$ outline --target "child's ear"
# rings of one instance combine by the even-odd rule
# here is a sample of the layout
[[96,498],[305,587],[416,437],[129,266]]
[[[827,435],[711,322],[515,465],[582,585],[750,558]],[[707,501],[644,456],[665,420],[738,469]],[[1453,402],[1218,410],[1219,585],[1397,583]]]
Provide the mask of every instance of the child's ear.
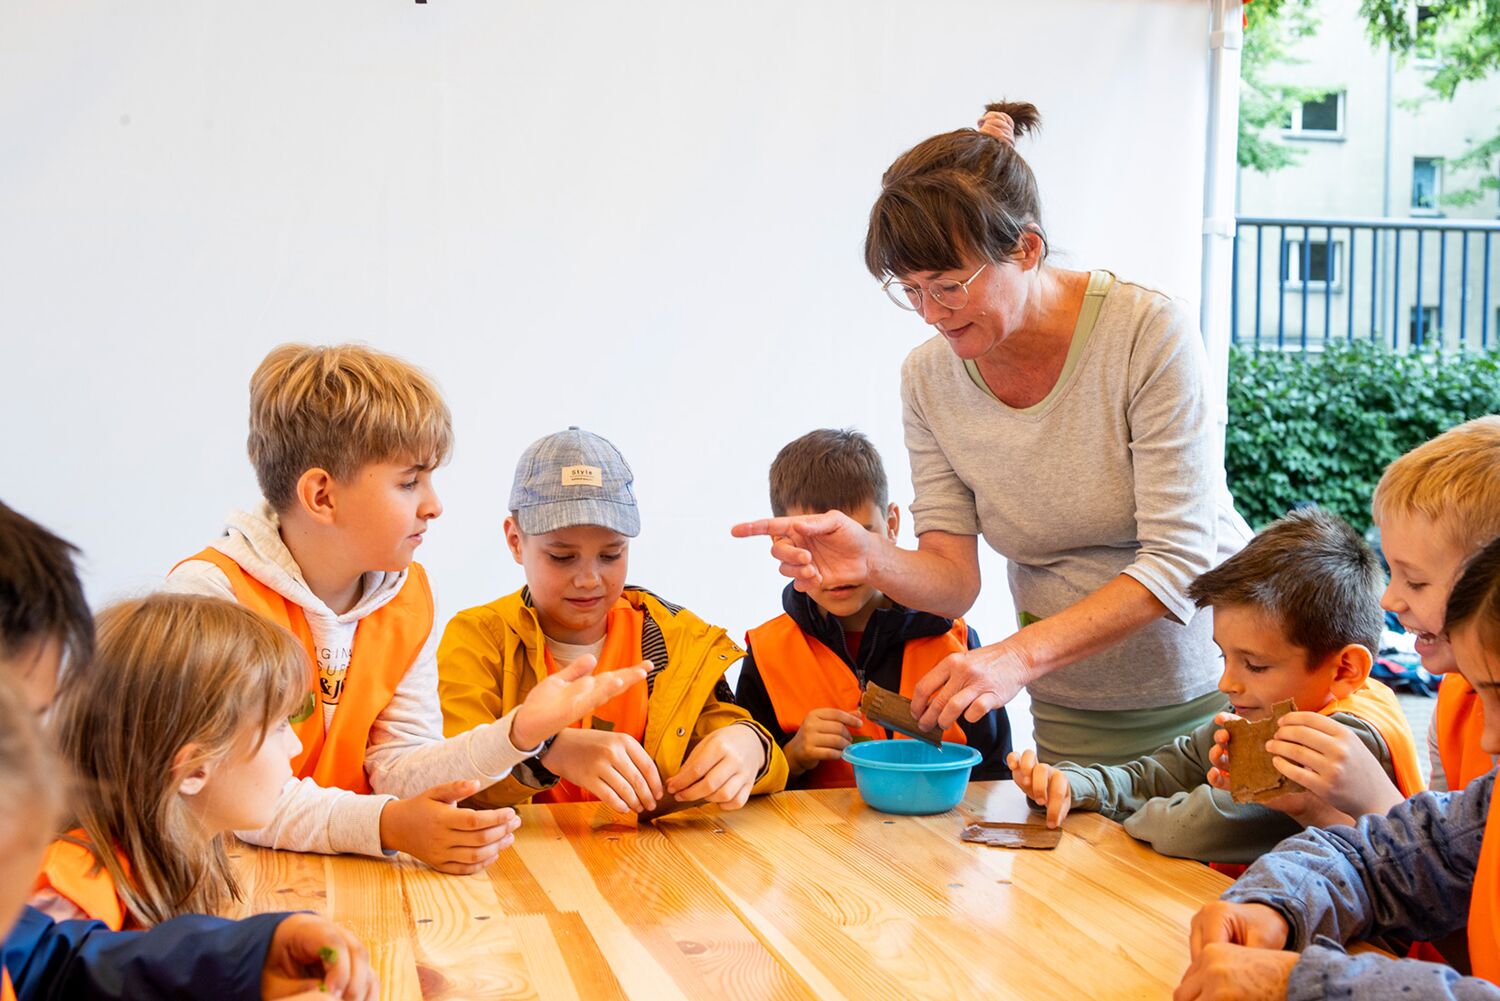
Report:
[[522,553],[521,549],[522,535],[515,518],[509,516],[504,519],[503,530],[507,546],[516,564],[522,564]]
[[900,522],[900,511],[898,506],[894,503],[890,503],[887,509],[886,522],[888,538],[892,541],[897,541],[899,536]]
[[195,744],[187,744],[173,758],[172,774],[178,785],[178,793],[186,797],[195,796],[203,790],[211,774],[211,763],[204,761],[193,761],[201,756],[201,749]]
[[329,524],[333,522],[335,508],[333,495],[334,479],[325,469],[316,467],[306,470],[299,478],[296,485],[296,504],[304,514],[321,524]]
[[1335,699],[1345,698],[1361,687],[1367,680],[1373,664],[1373,659],[1369,650],[1361,644],[1349,644],[1334,654],[1334,671],[1330,686],[1330,692]]

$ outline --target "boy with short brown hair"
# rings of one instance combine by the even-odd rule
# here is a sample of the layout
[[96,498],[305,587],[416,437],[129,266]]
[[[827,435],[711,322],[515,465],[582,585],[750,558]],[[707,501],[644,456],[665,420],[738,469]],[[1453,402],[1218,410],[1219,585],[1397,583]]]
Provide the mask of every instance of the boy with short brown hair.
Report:
[[[946,656],[980,646],[977,633],[961,619],[953,620],[899,606],[868,584],[823,588],[804,593],[789,583],[782,592],[784,614],[750,631],[737,692],[737,701],[776,737],[788,759],[792,787],[853,786],[852,768],[841,759],[842,750],[857,738],[880,739],[898,736],[859,716],[861,690],[871,682],[909,697],[919,680]],[[873,532],[895,539],[899,529],[899,509],[888,501],[887,479],[879,454],[867,437],[854,430],[818,429],[782,447],[770,468],[770,501],[775,517],[841,510]],[[972,774],[973,781],[1010,777],[1005,758],[1011,747],[1008,715],[1002,706],[973,724],[962,718],[945,732],[943,740],[971,745],[984,756]]]
[[1298,710],[1283,717],[1275,739],[1267,742],[1278,769],[1310,790],[1264,804],[1232,802],[1225,771],[1233,768],[1220,749],[1222,715],[1147,756],[1119,766],[1061,764],[1054,768],[1036,762],[1031,751],[1012,762],[1019,787],[1048,810],[1048,824],[1055,827],[1072,808],[1096,810],[1124,823],[1127,832],[1165,854],[1216,863],[1247,864],[1305,826],[1351,822],[1345,771],[1349,762],[1362,763],[1409,796],[1423,789],[1414,743],[1398,703],[1388,688],[1368,677],[1383,621],[1378,601],[1383,581],[1378,560],[1353,529],[1334,515],[1313,509],[1293,512],[1262,530],[1238,553],[1194,581],[1187,593],[1201,607],[1212,606],[1214,637],[1225,661],[1219,685],[1236,716],[1266,718],[1277,703],[1291,699]]

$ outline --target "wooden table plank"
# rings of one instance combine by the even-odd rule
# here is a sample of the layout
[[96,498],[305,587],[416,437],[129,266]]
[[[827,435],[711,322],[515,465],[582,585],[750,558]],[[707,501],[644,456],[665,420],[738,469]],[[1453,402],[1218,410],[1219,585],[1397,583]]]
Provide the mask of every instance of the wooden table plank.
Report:
[[873,993],[943,999],[963,996],[1145,998],[1167,997],[1187,963],[1187,923],[1195,910],[1227,887],[1228,879],[1200,865],[1161,857],[1097,814],[1075,814],[1055,852],[1011,851],[961,843],[958,831],[971,819],[1019,819],[1029,814],[1023,798],[1009,782],[974,784],[960,810],[933,817],[893,817],[868,809],[852,790],[798,792],[757,799],[742,811],[695,810],[640,828],[596,804],[524,807],[515,846],[484,874],[468,877],[442,875],[414,861],[311,856],[231,846],[245,896],[240,912],[301,908],[323,911],[358,933],[371,950],[387,998],[621,999],[868,998]]

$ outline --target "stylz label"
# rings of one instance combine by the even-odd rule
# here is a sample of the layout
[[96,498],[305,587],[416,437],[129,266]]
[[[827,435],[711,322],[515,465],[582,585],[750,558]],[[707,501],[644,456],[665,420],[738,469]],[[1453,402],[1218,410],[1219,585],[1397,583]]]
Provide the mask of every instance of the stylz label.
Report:
[[561,473],[561,483],[565,486],[573,486],[584,485],[597,487],[602,485],[602,478],[601,469],[597,467],[580,465],[563,467]]

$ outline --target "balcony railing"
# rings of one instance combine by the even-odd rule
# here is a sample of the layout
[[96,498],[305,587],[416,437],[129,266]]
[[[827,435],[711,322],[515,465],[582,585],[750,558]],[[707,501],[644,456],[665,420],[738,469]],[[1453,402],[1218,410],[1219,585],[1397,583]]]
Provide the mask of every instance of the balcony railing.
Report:
[[1491,294],[1500,287],[1500,222],[1434,219],[1307,219],[1240,217],[1234,246],[1231,337],[1236,344],[1261,349],[1316,351],[1329,341],[1368,339],[1398,350],[1483,350],[1500,343],[1500,299]]

